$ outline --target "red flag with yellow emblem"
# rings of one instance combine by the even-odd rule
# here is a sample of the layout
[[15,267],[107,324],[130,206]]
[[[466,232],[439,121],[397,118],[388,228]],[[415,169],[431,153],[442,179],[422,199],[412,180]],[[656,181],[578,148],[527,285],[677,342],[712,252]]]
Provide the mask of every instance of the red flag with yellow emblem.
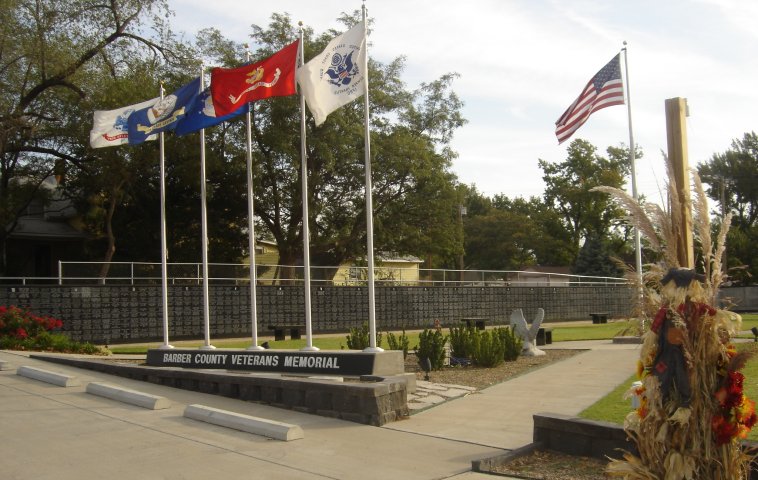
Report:
[[211,69],[211,95],[217,117],[234,112],[245,103],[276,96],[288,96],[296,93],[295,78],[299,39],[271,56],[259,62],[232,69],[218,68]]

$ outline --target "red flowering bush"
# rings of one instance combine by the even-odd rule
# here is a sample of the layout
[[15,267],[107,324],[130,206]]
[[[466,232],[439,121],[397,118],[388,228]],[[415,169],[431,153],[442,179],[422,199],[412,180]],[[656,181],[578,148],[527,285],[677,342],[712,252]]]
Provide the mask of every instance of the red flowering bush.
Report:
[[735,438],[745,438],[758,419],[755,412],[755,402],[749,399],[743,392],[744,375],[737,370],[740,366],[740,362],[733,361],[737,354],[731,344],[727,350],[727,354],[732,363],[727,369],[720,386],[715,393],[715,397],[718,402],[719,407],[711,422],[711,427],[715,437],[717,445],[722,445],[728,443]]
[[33,314],[27,309],[23,309],[12,305],[8,307],[0,304],[0,337],[9,337],[19,339],[34,338],[45,332],[53,330],[57,328],[61,328],[63,324],[61,320],[47,316],[38,316]]

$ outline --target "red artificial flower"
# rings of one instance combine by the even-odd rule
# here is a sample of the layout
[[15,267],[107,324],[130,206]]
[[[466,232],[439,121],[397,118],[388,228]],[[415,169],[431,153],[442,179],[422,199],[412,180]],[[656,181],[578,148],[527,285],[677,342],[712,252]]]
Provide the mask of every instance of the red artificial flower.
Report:
[[661,307],[657,313],[651,325],[651,329],[654,333],[658,334],[662,325],[665,320],[667,313],[667,307]]
[[716,441],[717,445],[722,445],[728,443],[739,434],[739,430],[738,426],[730,422],[721,415],[715,415],[712,420],[712,429],[716,437]]
[[743,420],[743,424],[749,429],[753,429],[752,428],[756,423],[757,420],[758,422],[758,417],[754,411],[749,417]]

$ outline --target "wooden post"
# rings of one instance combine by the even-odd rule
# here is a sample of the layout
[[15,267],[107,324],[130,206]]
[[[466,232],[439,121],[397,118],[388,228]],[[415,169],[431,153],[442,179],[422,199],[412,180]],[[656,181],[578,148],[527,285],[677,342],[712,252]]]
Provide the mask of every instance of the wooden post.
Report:
[[665,100],[668,147],[668,155],[673,166],[675,181],[678,198],[681,209],[681,224],[679,228],[680,233],[677,237],[677,248],[680,267],[694,269],[694,252],[692,226],[692,218],[686,128],[687,104],[684,98],[677,97]]

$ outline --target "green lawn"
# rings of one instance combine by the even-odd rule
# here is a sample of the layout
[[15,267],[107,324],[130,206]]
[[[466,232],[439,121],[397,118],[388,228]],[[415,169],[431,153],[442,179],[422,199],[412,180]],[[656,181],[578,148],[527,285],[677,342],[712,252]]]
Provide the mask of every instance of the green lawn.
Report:
[[616,336],[626,334],[635,324],[635,322],[623,320],[616,320],[606,324],[574,325],[570,322],[563,324],[552,324],[553,331],[552,336],[554,342],[588,340],[595,340],[610,339]]
[[[633,329],[635,322],[624,320],[612,320],[606,324],[578,324],[571,322],[551,324],[553,342],[611,339],[615,336],[626,334]],[[346,334],[336,334],[325,336],[318,336],[313,339],[314,346],[324,350],[337,350],[347,348]],[[111,352],[117,354],[144,354],[148,349],[160,347],[161,343],[156,342],[125,346],[110,346]],[[249,339],[212,339],[212,345],[221,348],[247,348],[251,343]],[[267,337],[270,347],[276,349],[300,349],[306,345],[305,339],[295,340],[274,341]],[[754,326],[758,326],[758,314],[745,314],[743,318],[742,330],[748,330]],[[203,340],[188,340],[186,341],[172,341],[171,344],[177,347],[192,348],[203,346]],[[418,344],[418,331],[411,331],[406,334],[409,336],[411,349]],[[381,346],[386,348],[386,340],[383,341]],[[450,331],[446,328],[442,330],[446,334]],[[752,334],[746,336],[752,339]],[[395,332],[396,336],[402,332]]]
[[[627,331],[634,323],[626,320],[616,320],[606,324],[578,325],[568,322],[564,324],[552,324],[553,332],[553,342],[608,339]],[[346,334],[334,334],[334,335],[313,337],[313,345],[323,350],[337,350],[347,348]],[[148,349],[160,347],[161,343],[156,342],[125,346],[111,346],[110,351],[115,354],[144,354]],[[210,343],[219,348],[247,348],[252,342],[248,339],[215,339]],[[306,345],[305,339],[295,340],[273,341],[267,337],[270,347],[274,349],[300,349]],[[172,341],[171,344],[176,347],[195,348],[203,345],[203,340],[188,340],[186,341]],[[408,335],[411,349],[418,344],[418,331],[409,331]],[[386,348],[386,332],[381,346]],[[448,334],[450,329],[444,328],[443,333]],[[397,336],[402,332],[394,332]]]

